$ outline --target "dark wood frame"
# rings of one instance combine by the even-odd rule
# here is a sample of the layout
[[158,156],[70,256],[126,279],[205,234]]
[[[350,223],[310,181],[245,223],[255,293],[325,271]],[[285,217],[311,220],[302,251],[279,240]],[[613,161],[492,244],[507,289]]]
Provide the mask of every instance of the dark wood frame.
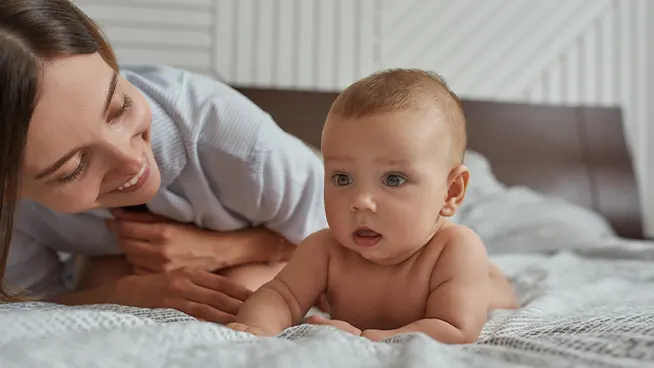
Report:
[[[625,140],[620,108],[579,106],[575,107],[542,105],[487,101],[463,100],[468,127],[468,147],[487,157],[498,180],[508,185],[524,185],[547,195],[560,198],[596,211],[608,220],[618,235],[630,238],[643,238],[642,216],[637,185],[631,156]],[[321,128],[326,115],[337,93],[310,91],[235,87],[242,93],[271,115],[283,129],[316,147],[320,147]]]

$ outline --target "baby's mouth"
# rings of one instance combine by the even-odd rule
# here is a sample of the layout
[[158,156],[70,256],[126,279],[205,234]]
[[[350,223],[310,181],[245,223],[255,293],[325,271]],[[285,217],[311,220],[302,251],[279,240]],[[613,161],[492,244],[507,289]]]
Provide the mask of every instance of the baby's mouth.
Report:
[[382,235],[368,228],[360,228],[353,232],[353,239],[355,244],[361,247],[373,247],[379,243],[382,238]]

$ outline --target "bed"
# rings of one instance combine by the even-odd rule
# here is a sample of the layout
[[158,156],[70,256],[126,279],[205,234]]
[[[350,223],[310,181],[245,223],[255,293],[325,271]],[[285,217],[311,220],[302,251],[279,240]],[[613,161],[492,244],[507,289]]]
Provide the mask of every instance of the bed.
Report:
[[[564,107],[465,100],[464,106],[468,124],[469,143],[466,162],[472,172],[468,198],[454,220],[473,228],[483,238],[494,261],[505,271],[516,289],[522,307],[515,311],[493,311],[477,343],[463,346],[446,346],[419,334],[398,336],[381,343],[372,343],[328,327],[301,325],[289,329],[276,338],[257,338],[213,324],[201,322],[172,310],[149,310],[106,305],[69,308],[45,303],[25,303],[0,306],[0,366],[97,367],[162,367],[166,366],[291,367],[434,367],[642,367],[654,364],[654,243],[644,239],[637,187],[618,108]],[[313,147],[319,147],[321,125],[335,93],[235,87],[272,115],[281,127]]]

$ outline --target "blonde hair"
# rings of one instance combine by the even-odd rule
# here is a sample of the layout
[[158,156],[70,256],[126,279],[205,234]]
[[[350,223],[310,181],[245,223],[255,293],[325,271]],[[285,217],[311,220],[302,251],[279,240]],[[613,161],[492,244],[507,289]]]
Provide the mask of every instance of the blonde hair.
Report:
[[439,119],[439,123],[445,123],[451,136],[453,151],[453,157],[458,161],[462,162],[467,142],[466,125],[462,104],[459,98],[448,86],[443,77],[436,73],[419,69],[395,69],[383,70],[357,81],[349,86],[336,98],[328,114],[348,118],[360,118],[367,115],[416,109],[426,109],[432,107],[437,107],[445,113],[445,119]]

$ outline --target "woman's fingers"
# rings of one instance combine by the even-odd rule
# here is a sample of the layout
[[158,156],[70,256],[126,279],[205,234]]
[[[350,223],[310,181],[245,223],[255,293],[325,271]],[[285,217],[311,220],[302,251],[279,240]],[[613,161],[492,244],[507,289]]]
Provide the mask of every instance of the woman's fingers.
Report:
[[171,222],[168,218],[161,216],[153,214],[149,212],[126,211],[122,209],[113,209],[111,212],[116,219],[129,221],[142,222],[152,223],[163,222]]
[[205,304],[224,312],[235,315],[237,314],[243,302],[227,295],[219,290],[214,290],[193,284],[192,284],[185,293],[185,297],[189,300],[198,303]]
[[159,253],[153,247],[157,247],[149,243],[143,241],[130,239],[119,239],[118,244],[119,247],[128,254],[132,254],[136,256],[149,257],[153,256]]
[[220,310],[209,305],[188,300],[185,300],[177,309],[198,319],[224,324],[234,322],[235,318],[235,314],[233,314]]
[[137,275],[146,275],[151,273],[153,272],[147,269],[136,266],[133,269],[134,274]]
[[176,296],[169,299],[170,303],[174,304],[172,307],[200,319],[224,324],[233,322],[242,302],[228,296],[221,290],[217,288],[208,288],[204,285],[198,283],[196,280],[204,281],[203,274],[214,275],[207,272],[196,270],[182,269],[178,269],[169,274],[173,278],[170,278],[169,288],[167,292]]
[[240,301],[245,301],[252,295],[252,291],[243,286],[233,282],[226,277],[209,272],[203,271],[191,273],[191,281],[197,285],[212,290],[219,291],[230,297],[234,298]]
[[139,274],[156,273],[164,271],[161,266],[161,263],[155,261],[150,257],[142,255],[130,253],[126,253],[125,258],[126,256],[127,261],[134,267],[135,270],[143,271]]
[[106,225],[109,230],[117,234],[119,237],[136,240],[155,243],[165,240],[171,227],[169,224],[160,222],[154,223],[141,222],[125,220],[111,220],[106,220]]

